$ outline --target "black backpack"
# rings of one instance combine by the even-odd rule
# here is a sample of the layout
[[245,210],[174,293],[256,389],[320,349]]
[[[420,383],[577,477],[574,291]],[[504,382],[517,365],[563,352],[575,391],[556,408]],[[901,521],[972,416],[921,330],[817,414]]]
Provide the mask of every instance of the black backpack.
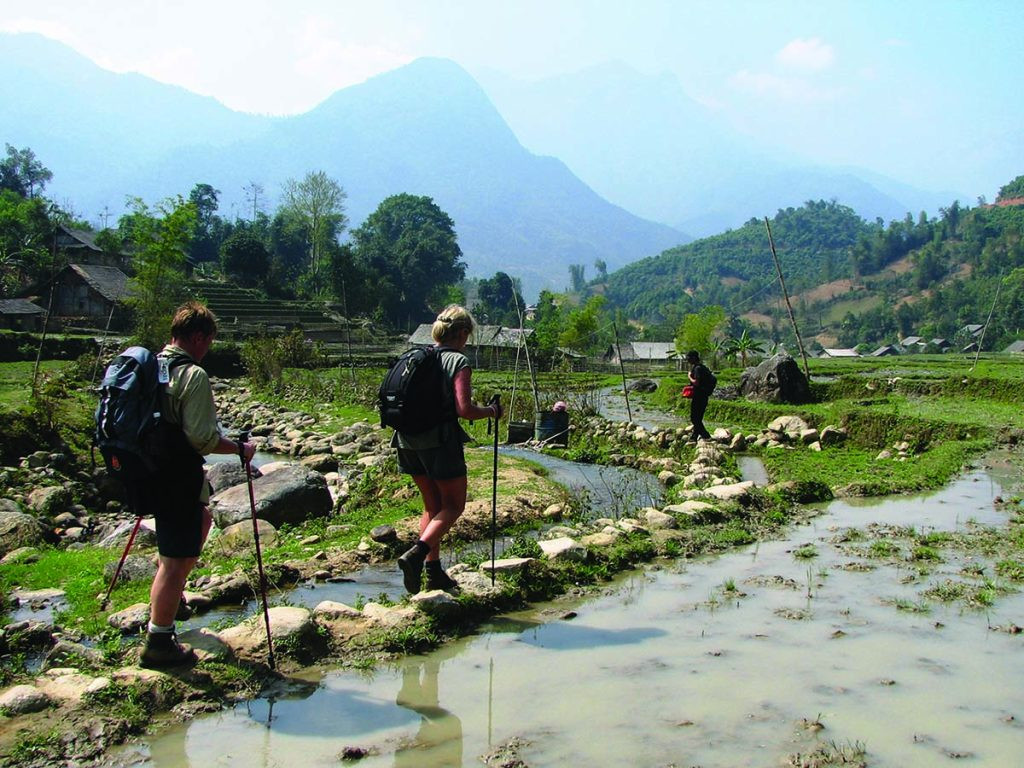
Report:
[[378,403],[382,426],[389,426],[402,433],[411,435],[420,434],[446,421],[455,421],[454,395],[450,381],[441,364],[441,348],[431,347],[415,347],[402,354],[389,370],[379,388]]
[[99,449],[109,474],[121,480],[132,500],[137,492],[154,479],[161,456],[163,440],[159,439],[164,394],[171,369],[191,361],[188,357],[181,355],[159,357],[142,347],[134,346],[123,351],[108,366],[99,388],[99,401],[95,414],[94,447]]
[[708,367],[707,371],[706,384],[704,391],[709,396],[713,393],[717,386],[717,378],[713,372]]

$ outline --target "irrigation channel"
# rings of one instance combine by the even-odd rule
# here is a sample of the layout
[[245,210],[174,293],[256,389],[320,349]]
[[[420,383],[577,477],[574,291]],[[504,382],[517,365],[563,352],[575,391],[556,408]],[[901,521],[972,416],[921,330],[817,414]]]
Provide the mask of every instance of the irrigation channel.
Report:
[[[873,559],[843,533],[875,523],[938,532],[1004,525],[1006,517],[994,500],[1014,483],[1007,465],[994,461],[965,473],[939,492],[879,499],[833,501],[807,522],[790,529],[786,538],[694,560],[664,561],[622,575],[608,587],[582,598],[567,598],[496,618],[470,637],[370,672],[314,667],[270,695],[165,731],[147,743],[126,748],[116,755],[117,764],[177,768],[216,766],[337,766],[351,747],[359,750],[358,766],[471,767],[490,755],[492,765],[691,766],[714,767],[842,764],[813,761],[816,750],[864,754],[864,765],[890,767],[956,765],[1004,767],[1020,765],[1024,747],[1024,668],[1020,636],[997,629],[1024,622],[1024,594],[1002,595],[987,612],[936,601],[925,607],[907,561]],[[351,575],[354,581],[293,590],[288,600],[300,604],[402,592],[396,571],[377,569]],[[591,489],[594,504],[615,504],[614,483],[594,468],[540,456],[556,481]],[[974,556],[943,550],[944,561],[927,576],[928,584],[958,577]],[[756,461],[743,464],[748,478],[764,471]],[[816,557],[797,557],[811,546]]]

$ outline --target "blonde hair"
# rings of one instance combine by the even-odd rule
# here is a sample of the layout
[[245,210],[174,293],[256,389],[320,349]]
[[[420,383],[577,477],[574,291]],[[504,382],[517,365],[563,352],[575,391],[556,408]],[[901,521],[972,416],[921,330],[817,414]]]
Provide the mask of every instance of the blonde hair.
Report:
[[432,326],[431,334],[434,341],[440,344],[450,339],[463,330],[467,328],[471,334],[475,327],[474,319],[468,310],[461,306],[452,304],[445,308],[437,317]]

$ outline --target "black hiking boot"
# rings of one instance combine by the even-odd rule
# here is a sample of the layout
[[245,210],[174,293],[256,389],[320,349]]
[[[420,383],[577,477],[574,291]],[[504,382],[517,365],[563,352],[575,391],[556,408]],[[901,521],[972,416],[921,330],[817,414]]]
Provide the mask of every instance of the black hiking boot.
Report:
[[403,574],[403,582],[406,589],[410,594],[416,594],[421,590],[424,561],[428,550],[424,551],[424,546],[418,542],[398,558],[398,565]]
[[192,617],[193,613],[193,609],[189,606],[184,597],[182,597],[179,604],[178,608],[174,617],[176,621],[185,621]]
[[195,652],[189,647],[179,643],[174,632],[148,632],[140,657],[140,665],[147,668],[161,668],[195,663],[197,659]]
[[458,583],[447,574],[440,565],[440,561],[429,561],[425,563],[427,576],[426,583],[427,590],[437,590],[450,591],[459,589]]

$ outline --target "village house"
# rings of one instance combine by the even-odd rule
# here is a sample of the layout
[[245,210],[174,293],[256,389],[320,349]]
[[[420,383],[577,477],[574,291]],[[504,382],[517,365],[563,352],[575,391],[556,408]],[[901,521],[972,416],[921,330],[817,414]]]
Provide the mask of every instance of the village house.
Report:
[[46,313],[44,309],[36,304],[26,299],[1,299],[0,304],[0,327],[11,330],[30,331],[38,332],[42,330]]
[[614,364],[618,363],[637,365],[678,365],[681,359],[673,342],[650,342],[632,341],[621,343],[617,349],[615,345],[609,346],[603,356],[604,361]]
[[91,327],[105,327],[114,306],[128,295],[128,276],[117,267],[92,264],[82,264],[72,263],[58,273],[51,286],[53,293],[52,316],[66,326],[70,324],[82,324]]
[[854,348],[824,348],[823,349],[819,357],[824,358],[856,358],[862,356]]
[[[469,359],[472,367],[494,370],[514,366],[522,350],[523,343],[527,342],[534,333],[533,329],[510,328],[497,325],[477,325],[466,346],[465,353]],[[434,341],[431,334],[432,324],[421,324],[407,340],[408,345],[415,346],[433,345]],[[521,361],[525,364],[525,358]]]

